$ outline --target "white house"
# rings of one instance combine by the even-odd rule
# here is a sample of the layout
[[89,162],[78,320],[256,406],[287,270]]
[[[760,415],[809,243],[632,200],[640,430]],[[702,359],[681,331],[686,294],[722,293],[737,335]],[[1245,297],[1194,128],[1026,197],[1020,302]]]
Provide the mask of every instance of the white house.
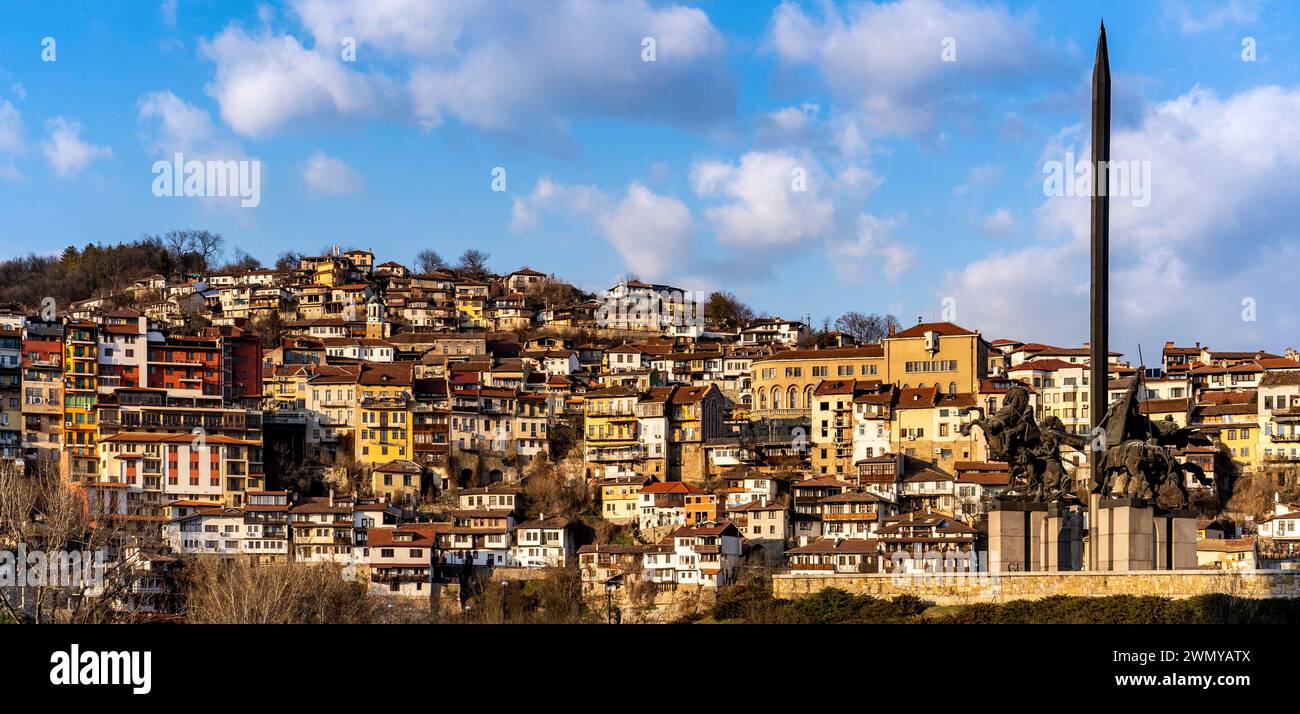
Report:
[[572,562],[575,555],[575,546],[569,520],[561,517],[545,518],[543,513],[543,517],[518,524],[515,530],[513,552],[514,562],[519,566],[532,568],[549,567],[564,567]]
[[742,535],[733,523],[722,523],[680,528],[671,533],[655,548],[645,553],[643,563],[643,576],[647,581],[664,584],[689,585],[711,588],[722,587],[735,581],[738,575],[742,552]]

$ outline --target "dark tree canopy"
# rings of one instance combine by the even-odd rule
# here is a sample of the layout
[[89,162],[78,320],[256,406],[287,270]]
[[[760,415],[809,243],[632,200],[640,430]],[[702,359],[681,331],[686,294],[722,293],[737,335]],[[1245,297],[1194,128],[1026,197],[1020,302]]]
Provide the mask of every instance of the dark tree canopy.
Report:
[[705,305],[705,316],[707,320],[731,329],[737,329],[745,326],[755,318],[754,311],[730,292],[712,292]]

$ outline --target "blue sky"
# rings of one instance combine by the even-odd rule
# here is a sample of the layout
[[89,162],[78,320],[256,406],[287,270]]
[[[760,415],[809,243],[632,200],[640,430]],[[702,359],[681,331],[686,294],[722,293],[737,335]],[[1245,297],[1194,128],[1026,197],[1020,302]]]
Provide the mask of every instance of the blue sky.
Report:
[[[1113,207],[1113,345],[1131,355],[1156,353],[1163,340],[1200,340],[1225,350],[1296,345],[1292,274],[1297,254],[1300,81],[1299,9],[1293,3],[977,3],[931,0],[872,3],[573,1],[567,2],[291,1],[273,4],[189,0],[97,4],[17,1],[0,11],[0,258],[181,228],[206,227],[268,263],[282,250],[313,252],[333,243],[374,249],[382,258],[406,261],[427,246],[452,259],[469,246],[488,251],[498,272],[529,264],[595,290],[628,273],[696,289],[728,289],[768,314],[822,318],[855,309],[937,319],[950,304],[958,322],[996,337],[1078,344],[1087,332],[1087,199],[1044,194],[1044,162],[1086,155],[1089,74],[1099,18],[1107,21],[1115,83],[1115,158],[1150,165],[1150,205]],[[257,159],[262,165],[261,205],[245,209],[226,199],[155,197],[152,165],[178,151],[200,160]],[[505,169],[506,191],[491,190],[496,167]],[[645,37],[654,38],[655,62],[643,61]],[[46,37],[54,38],[54,62],[42,61]],[[342,46],[355,41],[355,62],[344,61]]]

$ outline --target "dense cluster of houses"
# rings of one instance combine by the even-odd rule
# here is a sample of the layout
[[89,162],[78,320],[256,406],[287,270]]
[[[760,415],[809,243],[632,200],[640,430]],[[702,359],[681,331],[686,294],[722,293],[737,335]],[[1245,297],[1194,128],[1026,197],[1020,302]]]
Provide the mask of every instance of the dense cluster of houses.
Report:
[[[1008,483],[1006,464],[990,461],[981,431],[963,429],[973,410],[995,411],[1011,385],[1024,385],[1040,420],[1055,416],[1071,433],[1087,433],[1090,406],[1088,349],[986,337],[952,322],[917,322],[861,343],[845,333],[813,331],[799,321],[767,317],[737,324],[705,310],[706,298],[677,288],[627,279],[599,295],[556,289],[557,278],[526,268],[504,275],[439,270],[421,274],[364,250],[332,251],[289,268],[140,278],[121,295],[102,295],[64,307],[54,319],[17,310],[0,314],[0,460],[16,468],[56,473],[82,491],[96,514],[154,524],[171,555],[245,556],[259,563],[330,561],[358,570],[379,588],[408,593],[477,568],[578,566],[589,580],[718,587],[734,580],[743,566],[760,563],[808,573],[888,571],[897,552],[919,548],[968,551],[978,545],[980,515]],[[1112,399],[1140,380],[1140,409],[1153,418],[1198,427],[1216,442],[1177,454],[1200,464],[1216,484],[1187,484],[1220,504],[1232,479],[1244,473],[1300,465],[1300,354],[1227,351],[1166,343],[1159,365],[1131,365],[1114,352],[1107,363]],[[1203,565],[1228,568],[1289,552],[1300,539],[1293,510],[1279,502],[1275,513],[1243,529],[1206,519]],[[593,504],[585,516],[625,530],[618,542],[596,542],[574,515],[526,518],[522,487],[535,465],[565,463],[569,488],[581,484]],[[1067,452],[1066,469],[1084,482],[1088,454]]]

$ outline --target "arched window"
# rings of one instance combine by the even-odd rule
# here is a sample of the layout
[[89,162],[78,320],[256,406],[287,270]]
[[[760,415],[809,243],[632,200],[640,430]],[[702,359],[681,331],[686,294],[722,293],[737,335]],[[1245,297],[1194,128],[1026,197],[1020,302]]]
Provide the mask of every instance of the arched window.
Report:
[[782,390],[778,387],[774,386],[771,390],[772,402],[772,407],[774,410],[778,410],[782,408],[781,404],[782,398]]
[[812,385],[808,385],[804,391],[804,408],[811,410],[813,406],[813,398],[814,388]]
[[768,399],[766,390],[759,390],[759,408],[764,410],[767,409]]
[[957,394],[957,386],[956,382],[950,382],[948,386],[948,393],[953,395]]
[[798,401],[798,392],[795,386],[791,385],[788,389],[788,409],[795,409],[799,408]]

